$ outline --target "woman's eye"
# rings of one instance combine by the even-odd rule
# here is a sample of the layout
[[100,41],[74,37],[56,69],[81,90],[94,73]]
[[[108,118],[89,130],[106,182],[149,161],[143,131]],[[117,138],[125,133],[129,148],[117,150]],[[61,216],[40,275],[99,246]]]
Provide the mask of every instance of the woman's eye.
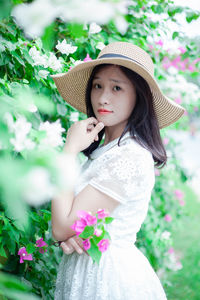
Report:
[[115,86],[114,89],[116,91],[118,91],[122,89],[118,86]]
[[96,90],[97,89],[101,88],[100,84],[95,83],[93,86]]

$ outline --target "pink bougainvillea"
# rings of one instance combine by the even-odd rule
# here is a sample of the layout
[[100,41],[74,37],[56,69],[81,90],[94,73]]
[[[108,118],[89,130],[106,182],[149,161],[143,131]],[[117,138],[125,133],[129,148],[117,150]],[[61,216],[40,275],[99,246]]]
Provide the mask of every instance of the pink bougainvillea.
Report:
[[87,226],[87,222],[83,219],[79,220],[74,221],[76,222],[70,227],[76,232],[76,235],[78,235],[83,232],[84,228]]
[[89,249],[90,249],[91,245],[91,243],[89,239],[85,239],[83,242],[83,246],[86,251]]
[[86,62],[87,61],[91,61],[93,59],[88,55],[90,54],[87,54],[83,61]]
[[167,214],[166,214],[164,218],[166,222],[171,222],[172,220],[172,219],[171,215]]
[[19,249],[18,254],[19,256],[20,254],[20,263],[24,263],[24,260],[29,260],[29,261],[33,260],[32,254],[28,254],[25,247],[23,247]]
[[103,239],[98,243],[99,251],[104,252],[108,249],[109,245],[109,240],[107,239]]
[[36,247],[39,247],[39,249],[40,247],[39,252],[43,254],[43,253],[47,251],[48,250],[43,248],[43,247],[47,247],[48,245],[46,243],[43,239],[44,238],[39,238],[41,239],[36,240]]
[[77,211],[77,216],[81,219],[85,220],[88,226],[89,226],[93,225],[97,223],[97,218],[90,213],[86,212],[87,211],[79,210],[81,211]]

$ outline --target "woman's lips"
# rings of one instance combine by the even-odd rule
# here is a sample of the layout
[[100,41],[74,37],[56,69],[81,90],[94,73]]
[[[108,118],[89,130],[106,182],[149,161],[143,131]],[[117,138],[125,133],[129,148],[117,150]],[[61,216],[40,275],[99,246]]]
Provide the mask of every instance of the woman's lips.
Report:
[[98,113],[102,115],[108,114],[112,113],[112,111],[100,110],[98,110]]
[[99,114],[104,115],[112,113],[113,112],[100,111]]

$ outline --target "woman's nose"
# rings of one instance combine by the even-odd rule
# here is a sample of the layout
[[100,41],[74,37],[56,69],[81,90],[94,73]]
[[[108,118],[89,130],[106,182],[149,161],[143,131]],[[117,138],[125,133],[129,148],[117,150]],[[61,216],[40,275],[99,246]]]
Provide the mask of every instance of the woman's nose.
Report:
[[101,94],[99,98],[99,103],[102,104],[108,104],[110,101],[110,93],[108,91],[104,90]]

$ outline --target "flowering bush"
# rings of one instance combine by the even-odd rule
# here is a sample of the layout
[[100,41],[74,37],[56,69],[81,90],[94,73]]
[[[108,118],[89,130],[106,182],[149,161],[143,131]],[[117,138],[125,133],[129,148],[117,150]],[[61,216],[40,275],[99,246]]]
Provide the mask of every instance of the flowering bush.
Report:
[[[49,75],[61,72],[66,72],[75,65],[96,58],[100,51],[108,43],[121,40],[131,42],[143,48],[150,54],[155,64],[155,76],[168,96],[187,108],[187,114],[170,128],[189,130],[191,122],[198,117],[200,107],[197,74],[199,63],[197,59],[198,47],[197,43],[176,32],[169,33],[167,26],[168,21],[176,22],[176,16],[184,10],[189,22],[197,18],[197,14],[188,8],[177,7],[169,1],[121,1],[86,1],[38,1],[6,1],[0,2],[0,67],[0,168],[1,172],[0,181],[0,259],[2,274],[15,274],[22,281],[6,276],[0,276],[1,293],[9,297],[15,297],[14,293],[25,292],[21,298],[29,298],[28,291],[34,293],[36,300],[37,295],[45,299],[53,299],[57,269],[62,253],[60,249],[52,245],[50,201],[57,189],[63,189],[74,184],[78,171],[70,158],[60,153],[62,149],[68,129],[74,121],[85,119],[85,115],[77,111],[62,99]],[[171,268],[177,269],[181,267],[180,258],[175,255],[171,233],[171,228],[184,213],[185,198],[177,183],[187,181],[188,176],[178,161],[174,153],[175,143],[168,135],[168,129],[163,129],[162,133],[170,160],[166,169],[160,170],[156,169],[156,183],[147,217],[138,235],[137,245],[145,254],[156,271],[160,274]],[[101,253],[109,246],[108,237],[104,236],[97,246]],[[84,238],[84,245],[88,254],[92,246],[90,239]],[[171,36],[176,49],[172,48],[165,40],[164,34]],[[101,236],[101,229],[95,228],[96,242]],[[15,286],[16,290],[9,292],[10,286]],[[84,157],[80,154],[79,158],[82,162]],[[105,13],[101,13],[104,8],[108,9]],[[24,34],[17,24],[25,30]],[[34,260],[25,260],[30,257]],[[11,13],[16,18],[10,17]],[[63,5],[69,7],[63,9]]]
[[107,224],[111,223],[114,219],[108,215],[110,214],[103,209],[99,209],[97,212],[96,216],[93,216],[92,214],[85,211],[77,211],[77,216],[81,219],[76,221],[75,222],[71,227],[76,233],[78,235],[82,238],[83,238],[83,247],[92,258],[93,260],[93,264],[95,261],[98,265],[100,260],[100,259],[103,252],[104,252],[108,249],[109,245],[109,240],[111,239],[109,233],[105,230],[104,225],[104,223]]

